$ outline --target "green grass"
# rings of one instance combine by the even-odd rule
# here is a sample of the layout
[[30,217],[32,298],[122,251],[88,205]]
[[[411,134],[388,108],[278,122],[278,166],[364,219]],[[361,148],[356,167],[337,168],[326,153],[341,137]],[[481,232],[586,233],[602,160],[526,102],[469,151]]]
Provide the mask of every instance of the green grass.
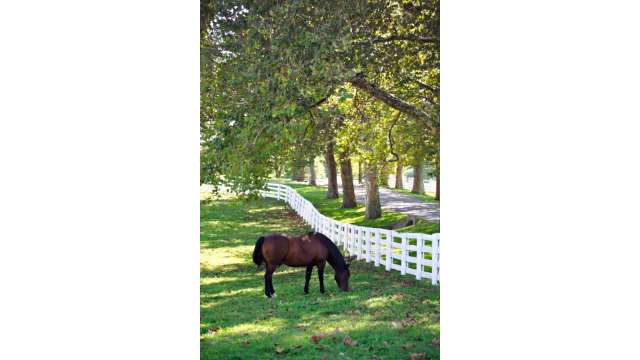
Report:
[[[364,219],[365,209],[364,205],[358,204],[357,208],[349,209],[341,209],[342,199],[326,199],[326,190],[324,187],[299,184],[285,181],[285,183],[295,189],[301,195],[312,203],[320,213],[342,222],[362,226],[382,228],[388,227],[406,218],[406,215],[398,212],[383,210],[381,218],[370,220]],[[439,224],[420,219],[416,225],[395,230],[401,232],[415,232],[431,234],[439,232]]]
[[438,203],[439,201],[440,200],[436,200],[434,196],[427,194],[416,194],[411,192],[411,191],[404,189],[397,189],[389,187],[388,189],[392,191],[405,194],[413,197],[427,202]]
[[[328,265],[325,273],[326,294],[319,294],[316,268],[313,274],[309,295],[303,295],[304,269],[281,266],[272,279],[278,296],[270,300],[263,295],[263,269],[257,270],[250,257],[256,240],[261,235],[276,232],[299,234],[310,230],[299,218],[285,208],[283,203],[271,199],[244,201],[233,198],[205,200],[201,205],[201,359],[370,359],[374,356],[386,359],[408,359],[411,353],[425,353],[425,359],[439,359],[439,287],[431,285],[429,280],[418,281],[410,275],[401,276],[398,271],[386,272],[383,267],[355,260],[351,266],[350,292],[340,292],[333,279],[333,269]],[[342,343],[347,336],[354,340],[350,346]],[[319,338],[318,344],[311,341],[312,335]]]

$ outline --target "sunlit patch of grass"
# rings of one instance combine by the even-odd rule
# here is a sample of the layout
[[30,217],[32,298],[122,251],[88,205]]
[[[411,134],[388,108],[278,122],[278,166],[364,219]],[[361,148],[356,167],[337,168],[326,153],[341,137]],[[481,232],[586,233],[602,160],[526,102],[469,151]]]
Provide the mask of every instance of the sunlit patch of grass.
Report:
[[[314,269],[309,295],[303,295],[304,269],[282,267],[275,273],[273,282],[278,296],[269,300],[263,294],[263,268],[258,270],[251,260],[251,254],[256,240],[259,236],[275,232],[300,234],[311,230],[279,202],[272,200],[241,201],[234,198],[203,201],[201,206],[201,359],[320,359],[325,355],[329,358],[368,359],[375,355],[387,359],[406,359],[412,351],[425,353],[425,358],[439,358],[439,347],[432,342],[439,337],[439,288],[432,286],[428,280],[419,281],[360,261],[351,264],[350,292],[340,292],[333,279],[333,269],[328,265],[325,273],[326,294],[319,294],[316,268]],[[342,340],[348,335],[355,343],[346,346]],[[321,334],[316,344],[310,338]]]
[[[361,226],[381,228],[388,228],[397,223],[407,218],[406,215],[398,212],[383,210],[381,218],[369,220],[365,220],[365,207],[359,203],[356,208],[350,209],[342,209],[342,199],[326,199],[326,189],[323,187],[306,185],[292,182],[286,182],[287,185],[292,187],[301,195],[312,203],[320,213],[342,222]],[[439,232],[439,224],[420,219],[417,224],[396,230],[402,232],[413,232],[430,234]]]

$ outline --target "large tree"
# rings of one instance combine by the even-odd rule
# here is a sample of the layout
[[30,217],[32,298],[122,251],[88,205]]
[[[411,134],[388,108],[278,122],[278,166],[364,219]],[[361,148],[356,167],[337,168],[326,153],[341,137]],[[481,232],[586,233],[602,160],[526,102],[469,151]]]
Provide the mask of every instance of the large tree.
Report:
[[[309,114],[326,107],[329,99],[340,95],[338,90],[348,85],[368,95],[371,100],[403,114],[402,118],[416,122],[414,131],[435,135],[439,125],[437,111],[439,51],[439,1],[385,1],[357,0],[346,2],[320,2],[308,0],[289,2],[262,0],[247,1],[219,0],[201,2],[201,126],[202,130],[201,181],[216,184],[224,182],[237,191],[247,191],[261,187],[274,170],[280,168],[283,157],[292,160],[296,154],[290,149],[298,147],[322,122]],[[327,139],[313,143],[326,149]]]

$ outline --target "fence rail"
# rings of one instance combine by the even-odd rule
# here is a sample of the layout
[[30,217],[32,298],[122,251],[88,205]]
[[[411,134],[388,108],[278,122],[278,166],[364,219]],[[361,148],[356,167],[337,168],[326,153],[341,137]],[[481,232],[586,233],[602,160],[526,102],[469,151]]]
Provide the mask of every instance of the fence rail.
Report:
[[385,229],[366,227],[343,223],[323,215],[307,200],[292,188],[286,185],[274,183],[267,183],[267,190],[260,192],[263,197],[270,197],[283,200],[316,231],[325,235],[351,255],[356,255],[357,259],[372,262],[377,266],[384,266],[387,271],[395,270],[400,271],[402,275],[408,274],[413,275],[418,279],[431,279],[433,284],[439,283],[439,234],[403,233]]

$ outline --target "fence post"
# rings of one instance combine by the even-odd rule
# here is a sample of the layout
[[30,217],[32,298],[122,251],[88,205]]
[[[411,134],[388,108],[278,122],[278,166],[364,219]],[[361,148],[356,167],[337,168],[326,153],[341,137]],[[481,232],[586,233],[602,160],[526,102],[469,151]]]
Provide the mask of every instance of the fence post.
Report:
[[432,235],[432,284],[434,285],[438,284],[439,280],[439,235]]
[[379,266],[380,262],[380,256],[381,246],[380,241],[381,243],[381,236],[380,231],[381,230],[377,229],[375,231],[376,242],[375,240],[375,266]]
[[402,233],[401,236],[402,241],[401,246],[401,275],[405,275],[406,274],[407,262],[407,238],[406,234]]
[[360,260],[363,258],[362,253],[362,247],[364,239],[363,235],[363,231],[361,227],[358,227],[357,238],[357,259]]
[[417,251],[416,252],[416,277],[417,281],[422,279],[422,274],[423,252],[423,246],[424,236],[420,235],[416,238]]
[[392,257],[392,250],[393,234],[392,230],[387,230],[386,233],[386,246],[387,244],[386,251],[386,262],[385,267],[386,271],[390,271],[391,269]]
[[364,236],[366,243],[366,261],[369,262],[371,261],[371,241],[373,238],[373,233],[365,229]]

